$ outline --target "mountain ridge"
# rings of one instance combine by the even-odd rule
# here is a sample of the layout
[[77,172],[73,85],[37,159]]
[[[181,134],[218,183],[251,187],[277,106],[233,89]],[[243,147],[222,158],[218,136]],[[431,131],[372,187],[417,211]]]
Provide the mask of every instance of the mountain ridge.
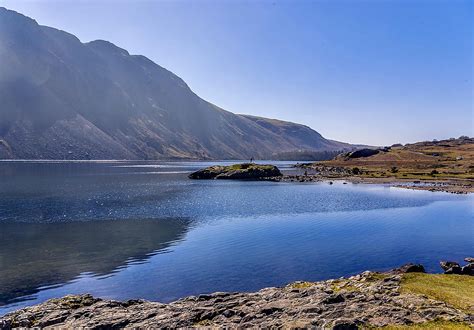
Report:
[[35,159],[234,159],[269,158],[281,152],[350,150],[352,145],[326,139],[308,126],[278,120],[246,115],[237,115],[200,98],[181,78],[142,55],[130,55],[128,51],[108,41],[99,40],[83,43],[73,34],[54,28],[40,25],[33,19],[0,6],[0,82],[0,158]]

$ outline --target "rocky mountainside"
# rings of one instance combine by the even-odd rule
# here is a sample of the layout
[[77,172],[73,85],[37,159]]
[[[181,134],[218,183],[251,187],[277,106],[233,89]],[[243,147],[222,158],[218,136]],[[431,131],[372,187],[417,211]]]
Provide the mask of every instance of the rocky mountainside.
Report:
[[304,150],[314,151],[349,150],[351,145],[325,139],[309,127],[292,123],[256,117],[232,114],[202,99],[193,92],[182,79],[143,56],[133,55],[109,42],[101,40],[83,43],[73,35],[53,28],[39,25],[34,20],[4,8],[0,9],[0,158],[45,159],[137,159],[200,158],[229,159],[270,158],[277,153]]

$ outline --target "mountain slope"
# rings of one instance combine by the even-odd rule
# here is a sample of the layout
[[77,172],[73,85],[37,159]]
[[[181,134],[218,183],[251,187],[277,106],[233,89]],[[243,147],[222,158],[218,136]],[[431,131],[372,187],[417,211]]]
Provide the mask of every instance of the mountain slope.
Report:
[[109,42],[100,40],[84,43],[71,34],[52,28],[38,25],[34,20],[4,8],[0,8],[0,158],[47,159],[134,159],[201,158],[228,159],[267,158],[276,153],[298,150],[338,150],[349,149],[350,145],[324,139],[320,134],[305,126],[291,123],[249,116],[237,115],[222,109],[198,97],[182,79],[143,56],[133,55]]

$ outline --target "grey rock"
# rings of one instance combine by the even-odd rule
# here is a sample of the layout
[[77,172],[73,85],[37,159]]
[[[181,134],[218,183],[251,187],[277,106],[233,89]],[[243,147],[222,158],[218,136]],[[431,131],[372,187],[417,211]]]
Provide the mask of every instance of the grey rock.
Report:
[[399,268],[392,270],[393,273],[407,273],[418,272],[425,273],[424,265],[418,264],[409,263],[404,265]]
[[455,265],[451,267],[444,272],[446,274],[462,274],[462,269],[459,265]]
[[460,266],[457,262],[449,261],[440,261],[440,265],[443,270],[446,271],[453,267],[460,267]]
[[474,263],[471,263],[462,267],[461,268],[461,274],[465,275],[469,275],[473,276],[474,274]]
[[355,329],[359,327],[381,327],[391,324],[403,325],[438,320],[446,320],[470,323],[470,316],[463,311],[424,296],[401,292],[400,287],[401,275],[365,272],[356,276],[313,283],[305,282],[297,282],[281,288],[267,288],[253,293],[218,293],[189,297],[167,304],[138,300],[132,300],[125,302],[97,299],[89,295],[69,296],[58,299],[52,299],[40,304],[10,313],[0,318],[0,329],[8,329],[13,327],[64,328],[179,328],[202,327],[243,328],[253,327],[264,328],[314,328]]
[[322,302],[326,304],[330,304],[341,303],[345,301],[344,297],[340,294],[335,294],[337,295],[331,295],[325,298]]

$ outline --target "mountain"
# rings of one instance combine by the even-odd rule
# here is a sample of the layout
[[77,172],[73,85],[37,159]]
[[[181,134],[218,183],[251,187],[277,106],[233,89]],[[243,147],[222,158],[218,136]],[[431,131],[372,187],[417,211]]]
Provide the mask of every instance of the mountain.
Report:
[[181,158],[204,159],[233,159],[268,158],[281,152],[346,150],[352,148],[349,144],[328,140],[307,126],[276,120],[244,115],[238,115],[224,110],[202,99],[194,93],[182,79],[143,56],[133,55],[109,42],[101,40],[83,43],[74,35],[49,27],[38,25],[36,21],[13,11],[0,7],[0,158],[35,159],[160,159]]

